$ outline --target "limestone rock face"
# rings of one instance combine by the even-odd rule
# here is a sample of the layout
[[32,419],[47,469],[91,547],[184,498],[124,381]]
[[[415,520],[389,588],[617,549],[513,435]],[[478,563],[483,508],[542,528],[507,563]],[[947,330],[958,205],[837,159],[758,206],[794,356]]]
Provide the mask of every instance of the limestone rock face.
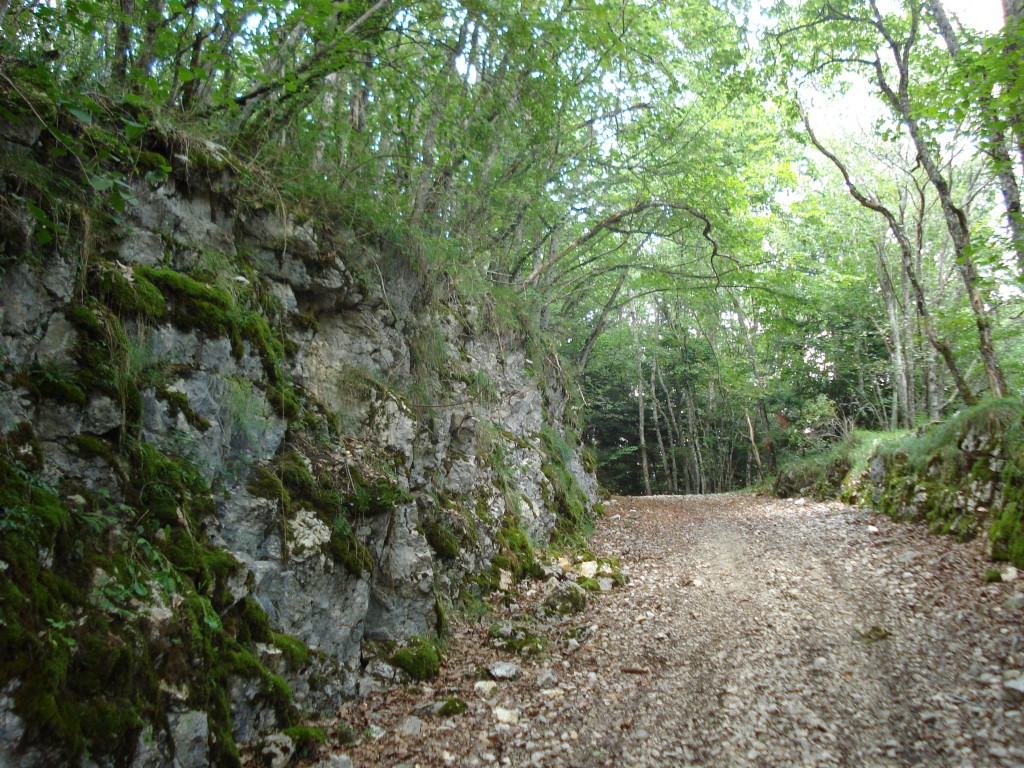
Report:
[[[437,631],[439,605],[454,598],[470,576],[487,573],[508,544],[509,525],[540,543],[555,529],[559,492],[548,475],[556,470],[571,479],[574,505],[589,508],[596,498],[596,480],[584,468],[571,423],[570,398],[557,370],[529,356],[525,335],[458,296],[445,277],[410,267],[410,257],[392,246],[370,247],[350,232],[332,231],[328,248],[318,226],[297,223],[278,211],[239,214],[221,190],[177,187],[172,179],[157,188],[141,188],[102,256],[131,283],[164,270],[197,276],[232,301],[236,309],[210,321],[163,286],[170,309],[162,313],[119,312],[124,337],[108,357],[114,370],[138,390],[96,385],[78,376],[85,347],[103,345],[102,333],[71,318],[78,285],[93,285],[80,260],[55,254],[44,267],[20,261],[5,268],[0,286],[0,341],[11,375],[0,378],[0,438],[27,425],[41,453],[39,473],[54,488],[77,488],[118,505],[130,492],[145,495],[119,452],[137,443],[190,464],[213,490],[211,509],[195,523],[171,504],[163,537],[184,526],[191,540],[224,551],[237,563],[220,598],[226,615],[251,602],[265,613],[271,630],[291,636],[322,655],[302,668],[281,667],[299,706],[320,707],[380,683],[368,669],[364,640],[400,642]],[[137,765],[201,765],[219,737],[210,712],[183,709],[138,734]],[[228,678],[234,738],[254,743],[279,727],[264,690],[245,675]],[[57,763],[45,745],[12,751],[27,729],[17,712],[14,680],[0,697],[0,762],[14,767]],[[252,313],[266,315],[264,304],[276,308],[265,332]],[[45,378],[71,382],[59,392],[39,383]],[[510,571],[494,566],[495,584]],[[176,611],[183,596],[167,595]],[[284,342],[267,342],[268,331]]]

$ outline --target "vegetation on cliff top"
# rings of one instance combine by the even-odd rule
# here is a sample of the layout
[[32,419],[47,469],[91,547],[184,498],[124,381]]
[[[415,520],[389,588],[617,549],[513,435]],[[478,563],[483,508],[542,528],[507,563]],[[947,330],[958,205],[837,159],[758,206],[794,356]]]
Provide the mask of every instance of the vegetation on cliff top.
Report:
[[780,496],[807,495],[819,498],[841,498],[847,501],[870,505],[898,519],[921,520],[934,532],[967,539],[987,534],[993,558],[1024,566],[1024,401],[1014,398],[984,401],[941,422],[931,423],[913,432],[875,434],[856,432],[840,445],[782,466],[774,489]]

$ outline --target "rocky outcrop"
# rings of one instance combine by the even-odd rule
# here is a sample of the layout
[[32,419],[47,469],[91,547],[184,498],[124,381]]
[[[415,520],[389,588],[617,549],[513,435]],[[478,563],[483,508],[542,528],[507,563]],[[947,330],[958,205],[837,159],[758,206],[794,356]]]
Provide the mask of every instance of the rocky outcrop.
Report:
[[987,402],[957,414],[945,422],[931,424],[901,440],[876,447],[860,477],[846,479],[844,494],[845,500],[869,504],[897,519],[920,520],[927,523],[933,532],[953,534],[966,540],[987,533],[993,557],[1024,565],[1024,450],[1024,407],[1019,400],[1006,399]]
[[[134,203],[91,242],[66,241],[42,250],[31,243],[32,217],[24,215],[24,239],[5,243],[0,308],[4,374],[0,386],[4,511],[0,569],[8,609],[1,641],[8,657],[0,671],[0,764],[31,766],[92,759],[102,764],[171,765],[234,764],[236,743],[253,741],[295,722],[296,707],[317,710],[403,675],[385,663],[388,649],[435,633],[460,592],[492,588],[532,568],[532,544],[586,523],[597,487],[580,459],[568,393],[556,366],[516,317],[485,294],[470,302],[444,273],[428,267],[413,247],[340,221],[301,222],[284,211],[235,207],[229,178],[216,174],[197,181],[179,159],[175,173],[159,184],[138,186]],[[43,671],[11,650],[28,638],[47,666]],[[130,672],[120,673],[97,656],[114,652]]]

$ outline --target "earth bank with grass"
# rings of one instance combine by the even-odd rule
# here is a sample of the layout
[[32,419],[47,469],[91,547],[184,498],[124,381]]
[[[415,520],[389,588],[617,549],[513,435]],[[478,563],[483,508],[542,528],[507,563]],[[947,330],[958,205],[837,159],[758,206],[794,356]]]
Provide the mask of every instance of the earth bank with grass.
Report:
[[987,401],[961,411],[942,422],[933,422],[913,432],[874,433],[859,431],[828,452],[807,457],[781,468],[774,489],[780,497],[804,495],[820,498],[840,498],[847,502],[874,507],[898,520],[922,521],[933,533],[950,534],[964,540],[986,536],[991,557],[1024,567],[1024,402],[1014,397]]

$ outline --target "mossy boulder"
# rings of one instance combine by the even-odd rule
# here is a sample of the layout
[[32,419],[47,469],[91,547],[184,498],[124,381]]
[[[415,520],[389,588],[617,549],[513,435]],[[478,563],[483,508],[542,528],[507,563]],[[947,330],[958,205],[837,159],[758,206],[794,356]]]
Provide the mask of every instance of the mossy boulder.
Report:
[[415,680],[425,681],[436,678],[440,671],[440,656],[435,643],[427,639],[419,637],[412,637],[408,645],[397,650],[390,658],[390,664],[402,670]]
[[579,613],[587,607],[588,597],[586,590],[574,582],[567,581],[559,582],[545,600],[544,605],[547,610],[560,615],[565,615]]

